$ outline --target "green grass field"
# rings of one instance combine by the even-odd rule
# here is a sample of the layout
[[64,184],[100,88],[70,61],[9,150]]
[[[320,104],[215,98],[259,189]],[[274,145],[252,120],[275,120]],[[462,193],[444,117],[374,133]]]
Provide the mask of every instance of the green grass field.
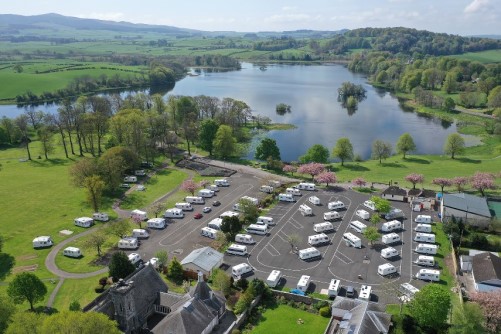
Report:
[[467,53],[460,55],[455,55],[452,57],[463,59],[474,61],[477,61],[483,63],[496,63],[501,62],[501,50],[487,50],[489,51],[473,52]]
[[[72,301],[79,301],[81,307],[85,306],[98,296],[100,295],[94,291],[95,287],[99,286],[99,282],[100,276],[91,277],[83,279],[65,279],[54,301],[53,307],[60,311],[67,310]],[[107,275],[100,275],[105,276]]]

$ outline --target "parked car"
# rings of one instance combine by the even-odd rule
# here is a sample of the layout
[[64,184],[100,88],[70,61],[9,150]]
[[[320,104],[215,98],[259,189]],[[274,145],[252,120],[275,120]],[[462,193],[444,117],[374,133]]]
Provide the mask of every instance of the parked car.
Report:
[[353,286],[347,286],[346,289],[346,297],[353,298],[355,297],[355,293],[354,288]]
[[204,216],[200,213],[196,213],[194,216],[195,219],[200,219]]
[[203,209],[203,213],[207,213],[211,211],[212,210],[211,207],[204,207]]
[[214,201],[212,205],[216,207],[221,205],[221,203],[220,202],[216,200],[217,201]]

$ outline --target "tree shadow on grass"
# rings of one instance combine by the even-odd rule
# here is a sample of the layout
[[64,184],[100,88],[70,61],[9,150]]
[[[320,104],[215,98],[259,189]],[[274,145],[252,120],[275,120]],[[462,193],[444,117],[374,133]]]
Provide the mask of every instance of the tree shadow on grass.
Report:
[[121,205],[122,208],[143,207],[147,205],[146,200],[144,197],[140,196],[140,194],[134,192],[132,193],[131,193],[122,200]]
[[69,163],[74,161],[74,159],[68,159],[57,158],[53,159],[43,160],[33,159],[31,162],[34,167],[46,167],[61,166],[68,165]]
[[385,167],[402,168],[408,168],[404,165],[396,162],[386,163],[388,162],[384,162],[379,166]]
[[345,165],[340,168],[344,168],[351,171],[369,171],[370,169],[365,166],[364,166],[357,164],[345,164]]
[[404,159],[403,159],[404,161],[412,163],[423,164],[429,164],[432,163],[428,160],[420,158],[412,157],[413,158],[407,157]]
[[3,280],[11,273],[15,263],[15,258],[9,254],[4,253],[0,253],[0,280]]
[[477,160],[463,157],[464,158],[455,158],[455,160],[456,160],[463,163],[467,163],[480,164],[481,162],[481,160]]

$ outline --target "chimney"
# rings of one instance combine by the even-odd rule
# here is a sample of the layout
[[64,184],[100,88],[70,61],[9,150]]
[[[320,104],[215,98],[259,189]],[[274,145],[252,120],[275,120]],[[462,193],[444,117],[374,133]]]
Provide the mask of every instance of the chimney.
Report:
[[198,271],[198,282],[202,282],[204,281],[203,274],[201,271]]

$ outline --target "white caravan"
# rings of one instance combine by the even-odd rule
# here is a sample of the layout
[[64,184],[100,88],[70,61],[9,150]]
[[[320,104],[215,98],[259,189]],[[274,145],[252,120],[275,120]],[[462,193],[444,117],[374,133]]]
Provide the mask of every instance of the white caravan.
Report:
[[403,218],[404,216],[404,214],[402,210],[397,208],[392,208],[386,215],[385,213],[385,218],[386,220]]
[[396,244],[401,242],[400,236],[398,234],[394,233],[388,233],[390,234],[383,235],[382,238],[382,242],[387,245]]
[[152,218],[147,221],[147,224],[148,228],[160,229],[164,229],[166,227],[166,223],[164,218]]
[[367,201],[364,201],[363,205],[373,211],[376,211],[375,203],[374,202],[370,200],[365,200]]
[[267,235],[268,233],[268,227],[266,224],[262,225],[255,224],[251,224],[245,229],[247,232],[247,233],[259,235]]
[[205,201],[203,197],[197,196],[188,196],[184,198],[187,203],[194,204],[205,204]]
[[109,221],[109,217],[107,213],[104,213],[98,212],[93,214],[92,219],[96,221],[100,221],[105,222]]
[[323,217],[325,221],[341,219],[342,218],[340,214],[336,211],[328,211],[330,212],[325,212],[323,215]]
[[282,193],[278,195],[278,197],[279,201],[290,202],[295,202],[293,195],[289,194]]
[[266,280],[266,284],[271,288],[275,288],[279,283],[281,279],[282,275],[281,276],[281,271],[277,270],[272,270],[272,271]]
[[315,184],[311,183],[299,183],[296,187],[297,189],[304,190],[314,191],[316,189]]
[[415,234],[414,241],[419,242],[429,243],[434,244],[435,242],[435,234],[427,233],[423,233],[419,232]]
[[414,221],[417,223],[431,224],[432,223],[432,219],[430,215],[418,215],[415,219]]
[[328,245],[332,242],[331,241],[327,235],[323,233],[319,233],[321,234],[312,235],[308,237],[308,244],[312,246],[317,246]]
[[321,259],[321,252],[319,251],[314,247],[310,247],[305,249],[299,250],[299,257],[301,260],[308,261],[312,260]]
[[255,198],[248,196],[244,196],[239,199],[244,200],[246,200],[253,204],[257,206],[259,204],[259,200],[256,198]]
[[137,177],[135,176],[125,176],[124,178],[124,182],[129,183],[136,183],[137,181]]
[[433,256],[421,255],[420,254],[414,263],[417,265],[431,267],[435,266],[435,261]]
[[247,234],[237,234],[235,237],[235,242],[246,244],[255,244],[255,241],[251,235]]
[[438,246],[437,245],[429,244],[418,244],[418,245],[415,249],[415,251],[416,253],[433,255],[436,254],[437,254],[438,248]]
[[345,208],[345,204],[343,202],[339,201],[335,201],[333,202],[329,202],[328,205],[328,209],[331,210],[338,210],[343,209]]
[[207,189],[201,189],[200,191],[199,189],[198,196],[201,197],[206,198],[210,198],[214,196],[214,191]]
[[309,216],[313,215],[313,213],[312,208],[304,204],[300,205],[298,210],[300,211],[303,216]]
[[351,246],[357,248],[361,248],[362,246],[361,239],[351,233],[348,232],[343,234],[343,239],[348,246]]
[[320,199],[316,196],[310,196],[308,200],[311,203],[315,205],[321,205]]
[[209,184],[211,185],[207,185],[207,189],[211,190],[212,191],[216,192],[220,191],[220,190],[218,186],[214,184]]
[[297,289],[303,292],[306,292],[308,289],[310,282],[310,276],[304,275],[303,274],[297,284]]
[[372,287],[367,285],[362,285],[359,294],[358,299],[364,300],[366,301],[370,301],[371,291],[372,291]]
[[74,258],[78,258],[82,256],[82,253],[80,249],[75,247],[68,247],[63,250],[63,255],[65,256]]
[[235,203],[232,208],[232,210],[236,211],[237,212],[241,212],[242,210],[241,211],[241,207],[240,203]]
[[247,251],[247,247],[242,245],[232,243],[227,249],[226,252],[227,253],[232,255],[247,256],[248,252]]
[[149,237],[149,232],[144,229],[133,229],[132,232],[132,237],[140,239],[141,238],[143,238],[144,239]]
[[234,278],[240,279],[243,275],[253,272],[253,268],[248,264],[246,263],[242,263],[232,267],[232,274]]
[[238,217],[239,215],[239,213],[238,212],[230,211],[227,211],[223,212],[220,216],[220,218],[229,217],[236,217],[234,216]]
[[202,236],[214,239],[216,239],[218,231],[212,228],[208,227],[203,227],[201,230],[201,234]]
[[369,220],[370,216],[369,212],[365,211],[367,210],[360,209],[356,211],[356,215],[361,218],[365,220]]
[[274,189],[272,186],[264,185],[263,184],[260,188],[260,191],[266,193],[270,194],[273,193]]
[[333,297],[337,296],[340,288],[340,280],[336,279],[331,279],[328,289],[328,295],[329,297]]
[[143,221],[148,219],[147,214],[145,211],[142,211],[138,209],[134,209],[136,210],[132,210],[131,213],[130,217],[139,219]]
[[382,224],[381,231],[384,232],[390,232],[402,229],[402,224],[400,221],[396,220],[393,220]]
[[92,226],[93,224],[94,223],[92,218],[88,217],[82,217],[74,219],[74,223],[76,226],[88,228]]
[[440,281],[440,272],[439,270],[425,269],[420,269],[418,273],[415,276],[416,279],[418,279],[426,281],[432,281],[436,282]]
[[226,187],[230,186],[230,184],[228,180],[226,179],[216,179],[215,181],[214,179],[214,184],[218,186],[219,187]]
[[216,230],[221,230],[221,227],[223,220],[222,218],[214,218],[214,219],[210,221],[207,225],[209,227]]
[[259,216],[257,219],[257,224],[266,224],[271,226],[275,225],[275,223],[272,217],[264,216]]
[[130,262],[134,265],[136,265],[142,260],[140,255],[137,253],[131,253],[127,255]]
[[385,276],[396,273],[397,272],[396,268],[393,264],[387,263],[378,266],[378,274],[382,276]]
[[301,196],[302,194],[300,190],[296,188],[286,188],[286,193],[289,194],[293,195],[294,196]]
[[33,247],[36,248],[40,248],[49,247],[53,245],[54,243],[50,236],[37,236],[33,241]]
[[268,185],[273,187],[276,188],[281,186],[282,185],[280,181],[276,180],[269,180]]
[[314,224],[313,229],[314,231],[318,233],[325,232],[330,232],[334,231],[334,227],[332,223],[328,222],[322,222],[324,223],[320,223]]
[[139,243],[137,238],[131,237],[127,237],[120,239],[118,243],[118,248],[121,249],[136,249],[139,247]]
[[386,259],[393,258],[399,256],[400,254],[395,248],[391,247],[388,247],[381,250],[381,257],[385,258]]
[[166,218],[184,218],[184,214],[183,210],[176,208],[170,208],[165,211],[164,216]]
[[413,229],[417,232],[427,233],[431,233],[432,232],[432,228],[431,225],[427,224],[417,224],[415,228]]
[[358,232],[363,234],[365,231],[367,227],[367,226],[359,221],[351,221],[349,227]]
[[399,291],[405,296],[400,297],[404,302],[408,302],[408,301],[412,300],[415,294],[420,291],[419,289],[408,283],[402,283],[399,288]]
[[193,207],[190,203],[184,202],[179,202],[175,204],[175,207],[184,211],[193,211]]

